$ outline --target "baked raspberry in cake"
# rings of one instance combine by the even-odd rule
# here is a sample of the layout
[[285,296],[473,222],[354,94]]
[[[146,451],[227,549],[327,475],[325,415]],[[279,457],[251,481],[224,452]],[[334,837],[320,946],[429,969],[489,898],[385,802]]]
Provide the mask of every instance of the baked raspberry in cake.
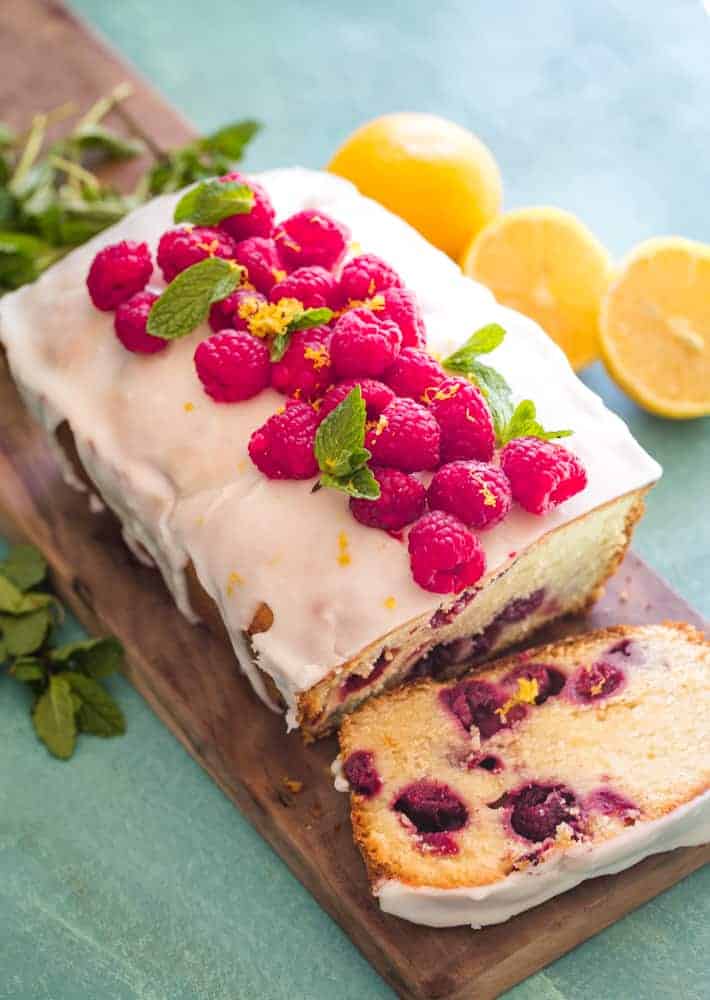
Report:
[[585,879],[619,871],[654,853],[710,841],[710,643],[687,625],[614,628],[528,651],[446,684],[424,679],[373,699],[344,721],[340,734],[341,753],[335,767],[337,788],[350,790],[353,829],[375,894],[385,911],[428,926],[483,925],[500,922],[573,887]]
[[[126,542],[140,558],[156,564],[182,612],[224,634],[260,696],[313,738],[328,732],[363,699],[416,673],[452,674],[524,638],[543,623],[590,604],[623,555],[647,490],[661,473],[619,420],[575,377],[560,350],[529,320],[496,304],[490,293],[470,280],[407,225],[335,175],[288,168],[238,180],[254,185],[251,211],[205,226],[177,226],[173,215],[181,194],[159,197],[57,263],[35,283],[1,299],[0,335],[13,377],[29,408],[44,425],[73,484],[81,480],[118,516]],[[509,405],[537,414],[508,433],[495,422],[490,398],[460,370],[441,362],[491,323],[505,335],[485,357],[509,388]],[[153,322],[171,293],[208,267],[225,283],[205,300],[204,320],[161,337]],[[572,432],[558,441],[537,439],[543,427]]]

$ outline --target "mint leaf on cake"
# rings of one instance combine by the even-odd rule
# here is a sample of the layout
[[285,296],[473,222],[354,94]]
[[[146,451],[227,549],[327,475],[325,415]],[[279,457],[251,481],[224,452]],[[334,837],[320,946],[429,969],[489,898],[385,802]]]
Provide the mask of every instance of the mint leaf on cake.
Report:
[[316,487],[326,487],[339,490],[355,498],[377,500],[380,495],[380,488],[367,464],[372,454],[364,447],[366,416],[366,405],[359,385],[354,387],[341,403],[327,415],[319,426],[315,439],[315,456],[322,474]]
[[173,279],[151,308],[146,328],[147,334],[167,340],[177,339],[190,333],[208,317],[210,306],[228,296],[239,284],[244,270],[238,265],[219,257],[208,257],[182,271]]
[[254,194],[249,186],[237,181],[227,181],[212,179],[198,184],[184,195],[177,204],[174,211],[174,222],[179,223],[190,223],[203,226],[212,226],[233,215],[249,213],[254,204]]

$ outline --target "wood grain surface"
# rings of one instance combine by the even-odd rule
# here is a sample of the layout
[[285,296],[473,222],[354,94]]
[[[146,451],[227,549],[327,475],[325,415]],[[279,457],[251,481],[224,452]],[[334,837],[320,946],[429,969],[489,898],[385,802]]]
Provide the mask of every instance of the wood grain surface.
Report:
[[[436,930],[414,926],[381,913],[369,894],[363,867],[350,837],[347,798],[334,792],[329,767],[337,748],[333,738],[306,749],[297,734],[286,736],[282,719],[263,708],[238,670],[232,653],[203,627],[191,627],[178,613],[156,573],[137,564],[124,547],[111,515],[90,515],[84,498],[65,486],[39,429],[30,421],[4,367],[0,374],[0,510],[9,530],[36,543],[49,559],[58,591],[90,631],[116,633],[127,647],[128,677],[181,742],[258,829],[297,876],[403,998],[485,999],[494,997],[710,860],[710,847],[687,849],[654,857],[617,876],[594,880],[505,924],[474,932],[464,928]],[[136,91],[128,106],[132,117],[163,146],[181,142],[191,134],[188,126],[153,90],[58,3],[26,0],[2,11],[0,116],[21,126],[32,112],[71,100],[83,107],[124,79],[132,79]],[[637,557],[630,553],[597,607],[585,618],[557,624],[556,636],[612,624],[684,620],[703,627],[701,618]],[[284,785],[285,777],[304,783],[297,795]]]

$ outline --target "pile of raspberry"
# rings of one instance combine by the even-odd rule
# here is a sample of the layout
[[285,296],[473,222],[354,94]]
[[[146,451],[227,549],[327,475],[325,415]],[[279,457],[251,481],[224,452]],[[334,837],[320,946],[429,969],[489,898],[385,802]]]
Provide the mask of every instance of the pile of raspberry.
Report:
[[[166,282],[208,255],[234,260],[245,269],[241,287],[210,309],[209,324],[213,332],[199,343],[194,356],[196,371],[207,394],[219,404],[248,400],[269,387],[287,397],[284,405],[251,435],[248,454],[262,473],[270,479],[312,479],[320,473],[313,448],[319,424],[359,385],[367,408],[366,445],[372,456],[370,466],[381,490],[379,500],[349,499],[351,515],[363,524],[407,540],[412,575],[419,586],[434,593],[457,593],[475,584],[485,572],[485,556],[477,533],[490,529],[508,516],[514,501],[531,514],[542,515],[586,487],[586,473],[577,456],[560,445],[533,437],[514,439],[497,452],[491,415],[482,392],[466,379],[448,374],[426,349],[426,327],[415,295],[385,261],[368,252],[346,260],[350,236],[347,226],[321,212],[305,209],[277,224],[269,196],[259,184],[234,173],[222,179],[246,182],[255,194],[251,212],[230,217],[213,227],[178,227],[161,235],[156,260]],[[159,294],[146,289],[154,268],[147,245],[125,241],[103,249],[93,261],[86,284],[98,309],[115,310],[115,332],[128,351],[155,354],[169,343],[146,332],[147,315]],[[249,319],[269,304],[293,311],[294,302],[305,310],[327,307],[334,315],[328,323],[293,333],[280,360],[272,361],[268,337],[251,331]]]

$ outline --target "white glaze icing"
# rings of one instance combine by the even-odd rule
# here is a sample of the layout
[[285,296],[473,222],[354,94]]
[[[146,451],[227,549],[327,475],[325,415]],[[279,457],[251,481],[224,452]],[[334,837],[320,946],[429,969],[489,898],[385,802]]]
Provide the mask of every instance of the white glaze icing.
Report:
[[413,887],[396,880],[385,881],[375,891],[383,911],[419,924],[436,927],[445,927],[469,924],[474,928],[502,922],[572,888],[585,880],[619,872],[636,864],[648,856],[682,847],[701,845],[710,841],[710,792],[707,792],[659,819],[639,822],[607,840],[596,844],[579,843],[555,852],[539,864],[512,874],[488,886],[445,890],[431,887]]
[[[412,582],[405,547],[386,534],[366,528],[350,517],[344,497],[326,490],[310,495],[311,482],[269,482],[252,466],[246,451],[249,436],[283,401],[271,389],[244,404],[216,404],[203,393],[191,360],[197,343],[209,332],[206,324],[156,356],[139,356],[125,351],[112,333],[113,316],[93,309],[84,281],[96,250],[121,239],[146,240],[154,251],[160,234],[171,225],[176,194],[155,199],[54,266],[34,284],[5,297],[0,304],[0,335],[14,376],[28,405],[51,434],[63,419],[69,420],[83,464],[106,502],[121,518],[128,545],[157,564],[181,611],[194,620],[185,589],[184,567],[192,559],[203,588],[217,603],[243,668],[266,701],[264,687],[245,650],[243,632],[262,601],[275,613],[273,627],[253,638],[261,667],[272,676],[288,704],[291,725],[297,695],[382,636],[438,606],[440,599]],[[448,352],[484,323],[499,322],[508,330],[506,340],[490,359],[507,377],[516,398],[533,398],[543,423],[575,429],[565,444],[580,455],[590,476],[588,488],[544,519],[516,510],[499,526],[481,536],[491,575],[548,531],[659,477],[661,468],[638,446],[621,420],[575,377],[560,349],[530,320],[497,304],[487,290],[461,275],[455,264],[404,223],[344,181],[326,173],[290,168],[256,175],[271,195],[279,218],[305,208],[326,211],[350,226],[354,242],[388,260],[419,295],[432,351]],[[340,533],[347,535],[351,560],[345,567],[338,560]],[[163,285],[156,271],[152,285]]]

